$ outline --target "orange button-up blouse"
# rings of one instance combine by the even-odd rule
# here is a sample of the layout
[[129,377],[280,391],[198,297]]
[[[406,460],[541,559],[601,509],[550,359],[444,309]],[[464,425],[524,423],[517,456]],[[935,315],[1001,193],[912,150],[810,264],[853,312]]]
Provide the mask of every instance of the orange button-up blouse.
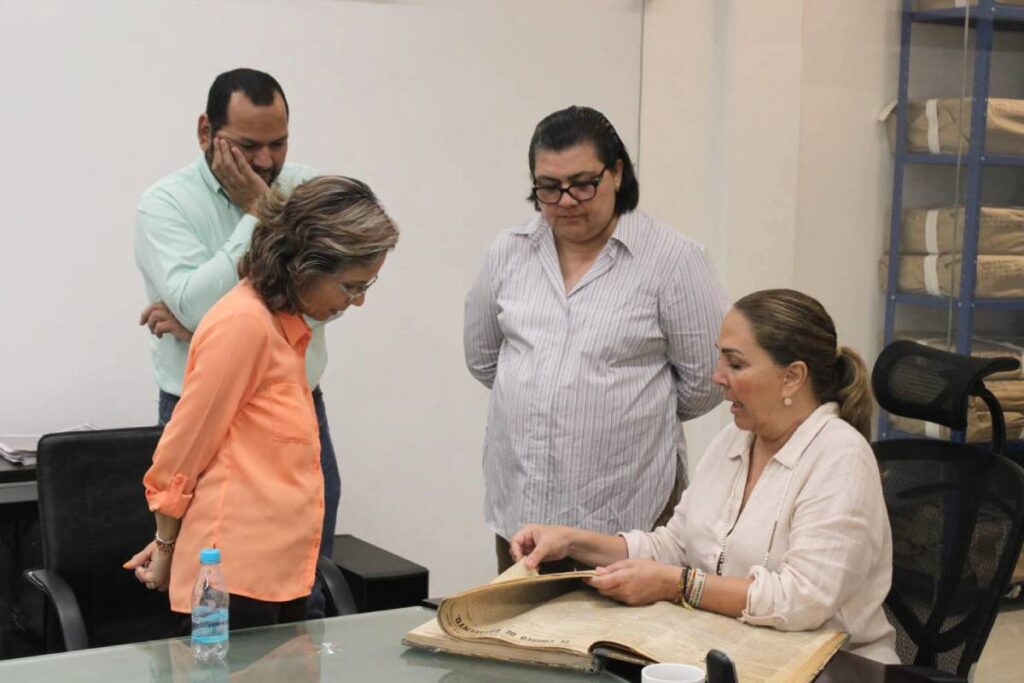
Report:
[[210,308],[197,329],[190,346],[182,396],[165,430],[143,481],[150,510],[182,520],[171,568],[170,601],[172,611],[188,613],[202,547],[222,549],[222,569],[231,593],[266,601],[285,602],[311,593],[320,542],[324,504],[318,426],[304,367],[304,356],[311,330],[299,315],[270,312],[245,279]]

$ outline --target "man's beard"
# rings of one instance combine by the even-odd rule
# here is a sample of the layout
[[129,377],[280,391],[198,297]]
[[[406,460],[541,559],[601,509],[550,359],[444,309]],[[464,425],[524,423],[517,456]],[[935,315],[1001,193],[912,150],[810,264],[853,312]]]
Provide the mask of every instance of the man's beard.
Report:
[[[278,177],[281,169],[275,165],[265,173],[254,169],[250,163],[250,168],[262,178],[270,188]],[[207,164],[211,171],[220,183],[220,179],[212,169],[214,151],[212,141],[204,154]]]

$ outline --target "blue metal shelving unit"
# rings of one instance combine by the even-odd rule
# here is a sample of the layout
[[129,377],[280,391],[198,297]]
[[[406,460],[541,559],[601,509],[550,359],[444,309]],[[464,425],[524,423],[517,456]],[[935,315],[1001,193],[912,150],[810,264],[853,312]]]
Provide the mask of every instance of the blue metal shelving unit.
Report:
[[[975,7],[921,11],[913,11],[912,0],[903,0],[895,159],[885,314],[883,343],[888,344],[894,339],[897,309],[901,306],[951,308],[955,313],[955,347],[958,353],[970,354],[975,310],[1024,311],[1024,299],[974,299],[983,172],[986,166],[1024,167],[1024,155],[986,155],[985,138],[993,37],[996,30],[1024,31],[1024,7],[1006,6],[992,0],[979,0]],[[963,26],[966,20],[975,33],[973,82],[971,92],[971,127],[968,147],[960,158],[957,154],[907,153],[906,125],[912,39],[914,24],[927,23]],[[966,176],[964,206],[965,220],[959,293],[951,302],[949,297],[902,293],[897,291],[905,170],[908,164],[955,165],[961,163]],[[878,439],[902,436],[889,427],[889,415],[883,411],[879,418]],[[964,433],[953,434],[953,440],[963,442]]]

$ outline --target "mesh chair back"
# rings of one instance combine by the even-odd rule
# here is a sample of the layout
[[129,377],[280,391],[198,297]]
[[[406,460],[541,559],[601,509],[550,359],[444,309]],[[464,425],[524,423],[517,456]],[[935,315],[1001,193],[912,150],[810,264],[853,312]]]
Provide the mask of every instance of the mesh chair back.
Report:
[[56,571],[68,582],[79,603],[91,647],[169,637],[173,624],[167,594],[148,590],[121,566],[153,538],[154,520],[147,507],[142,481],[162,431],[159,427],[138,428],[50,434],[40,440],[37,458],[40,518],[45,568]]
[[1006,590],[1024,539],[1024,471],[1006,458],[961,444],[919,438],[874,443],[893,535],[893,584],[884,606],[897,631],[897,651],[903,661],[966,676],[981,654],[997,614],[999,600]]
[[982,395],[984,377],[998,372],[1011,371],[1019,368],[1020,362],[1012,358],[985,359],[965,356],[930,348],[907,340],[892,342],[880,354],[872,374],[872,383],[875,396],[879,404],[890,413],[941,424],[957,430],[966,429],[968,401],[971,395]]

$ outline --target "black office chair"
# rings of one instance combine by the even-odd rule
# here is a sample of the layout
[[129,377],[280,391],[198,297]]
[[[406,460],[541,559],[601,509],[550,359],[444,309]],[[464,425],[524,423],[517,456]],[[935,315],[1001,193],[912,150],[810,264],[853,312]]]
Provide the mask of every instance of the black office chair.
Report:
[[[42,437],[37,453],[37,469],[44,568],[25,571],[26,579],[45,594],[51,608],[43,622],[48,652],[144,641],[169,637],[177,629],[177,619],[170,611],[167,594],[148,590],[120,566],[152,538],[155,523],[145,500],[142,481],[162,432],[160,427],[121,429],[53,434]],[[356,612],[354,600],[342,573],[331,560],[321,557],[316,570],[325,587],[328,617]]]
[[47,651],[73,650],[163,638],[173,635],[174,623],[166,594],[148,590],[121,566],[153,537],[154,519],[148,510],[141,480],[152,461],[152,456],[163,429],[155,427],[49,434],[40,439],[37,456],[38,496],[44,568],[25,571],[26,579],[46,595],[49,607],[44,622]]
[[957,430],[966,428],[969,396],[979,396],[992,412],[993,448],[921,438],[893,439],[872,444],[878,460],[893,536],[894,551],[892,588],[885,602],[886,614],[897,630],[897,651],[904,663],[935,668],[964,677],[978,660],[996,617],[1000,598],[1005,593],[1024,538],[1024,469],[999,454],[1006,440],[1001,407],[982,382],[988,375],[1018,368],[1016,359],[979,359],[931,349],[908,341],[897,341],[883,349],[871,377],[878,404],[892,414],[926,420]]
[[316,572],[323,586],[326,603],[325,616],[330,617],[354,614],[358,611],[352,592],[341,570],[333,560],[321,555],[318,559]]

